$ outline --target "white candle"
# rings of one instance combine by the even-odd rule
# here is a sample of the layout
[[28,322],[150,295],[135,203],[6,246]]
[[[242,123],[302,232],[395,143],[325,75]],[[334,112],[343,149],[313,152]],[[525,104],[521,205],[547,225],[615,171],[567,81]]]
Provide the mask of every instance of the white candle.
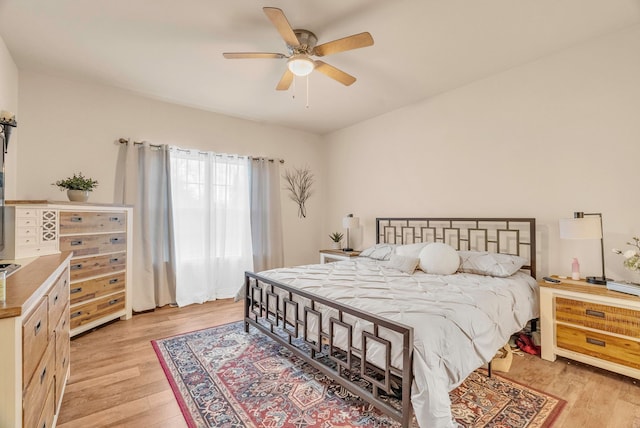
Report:
[[13,120],[15,116],[12,112],[4,110],[3,109],[0,113],[0,120],[7,122],[9,122]]

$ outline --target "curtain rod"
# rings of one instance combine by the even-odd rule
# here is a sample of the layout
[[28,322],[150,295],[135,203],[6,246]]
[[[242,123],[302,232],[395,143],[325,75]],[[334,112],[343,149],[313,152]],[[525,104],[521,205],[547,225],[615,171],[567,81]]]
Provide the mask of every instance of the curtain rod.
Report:
[[[252,160],[259,160],[263,159],[272,162],[278,161],[282,164],[285,163],[284,159],[278,159],[259,157],[249,156],[237,155],[240,157],[246,157]],[[129,139],[121,138],[117,141],[121,144],[129,144]],[[153,144],[149,144],[149,146],[154,148],[158,148],[162,147],[161,145]],[[175,149],[179,151],[189,152],[192,150],[177,148]],[[133,141],[133,145],[140,145],[144,144],[143,142]],[[222,157],[226,155],[224,154],[213,153],[217,156]],[[200,154],[209,154],[209,152],[197,152]],[[227,155],[230,156],[232,155]]]

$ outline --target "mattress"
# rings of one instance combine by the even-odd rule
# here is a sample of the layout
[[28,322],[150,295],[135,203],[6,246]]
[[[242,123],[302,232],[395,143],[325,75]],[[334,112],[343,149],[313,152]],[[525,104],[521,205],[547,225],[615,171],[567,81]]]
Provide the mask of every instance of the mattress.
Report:
[[[421,427],[454,427],[448,392],[460,385],[469,374],[490,360],[515,332],[520,331],[530,319],[537,318],[539,314],[537,283],[531,276],[522,272],[503,278],[464,273],[449,275],[431,275],[418,270],[411,275],[389,267],[386,262],[361,257],[339,262],[269,270],[259,274],[277,281],[414,328],[413,365],[414,378],[411,395],[412,406]],[[402,364],[399,353],[392,354],[392,365],[399,368]]]

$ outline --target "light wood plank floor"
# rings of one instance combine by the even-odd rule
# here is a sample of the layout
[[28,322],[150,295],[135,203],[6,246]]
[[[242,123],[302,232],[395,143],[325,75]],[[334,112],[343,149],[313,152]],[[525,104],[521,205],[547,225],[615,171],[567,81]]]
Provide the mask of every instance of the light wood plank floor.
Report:
[[[58,423],[59,428],[86,427],[156,427],[161,428],[186,427],[183,417],[149,341],[242,319],[243,315],[242,304],[227,299],[214,302],[182,308],[163,307],[154,312],[136,315],[129,321],[118,321],[73,339],[71,343],[71,376],[67,386]],[[637,381],[563,359],[551,363],[529,355],[521,356],[516,355],[511,370],[505,377],[562,398],[569,402],[554,427],[640,428],[640,387]]]

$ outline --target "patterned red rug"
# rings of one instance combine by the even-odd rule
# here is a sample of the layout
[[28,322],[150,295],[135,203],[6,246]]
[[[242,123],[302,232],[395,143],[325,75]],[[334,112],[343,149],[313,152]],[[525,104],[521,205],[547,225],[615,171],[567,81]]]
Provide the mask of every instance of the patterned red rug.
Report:
[[[152,343],[189,427],[285,427],[300,428],[323,427],[398,427],[397,423],[329,379],[276,342],[252,328],[249,334],[245,334],[242,321],[153,341]],[[563,408],[564,401],[497,376],[489,378],[482,372],[475,372],[460,386],[450,393],[453,414],[459,424],[465,427],[525,427],[530,428],[549,427]]]

